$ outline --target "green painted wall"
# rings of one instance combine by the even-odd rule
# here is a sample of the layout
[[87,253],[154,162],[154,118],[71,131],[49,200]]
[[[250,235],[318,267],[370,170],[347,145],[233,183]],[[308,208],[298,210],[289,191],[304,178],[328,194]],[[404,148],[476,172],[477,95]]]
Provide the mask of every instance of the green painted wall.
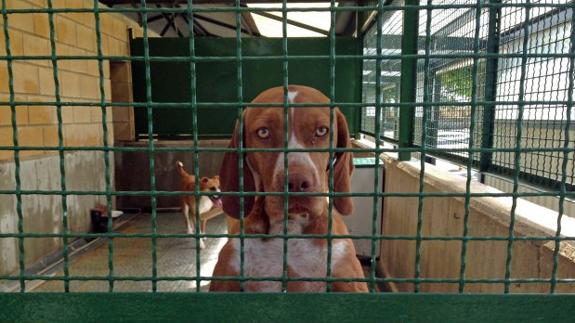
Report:
[[[235,62],[201,62],[196,64],[197,86],[197,102],[237,102],[237,67]],[[186,103],[190,101],[190,68],[188,62],[151,62],[151,77],[152,97],[154,102],[182,102]],[[282,67],[282,60],[243,61],[243,89],[244,101],[248,102],[265,89],[283,84]],[[289,84],[298,84],[312,86],[328,95],[330,86],[329,59],[289,59]],[[340,58],[336,60],[336,102],[361,102],[361,59]],[[198,114],[198,130],[201,137],[230,136],[237,114],[237,109],[226,107],[201,107]],[[192,109],[172,108],[155,108],[153,120],[154,132],[161,137],[167,137],[192,133]],[[236,40],[219,38],[196,38],[195,43],[196,56],[236,56]],[[257,56],[282,55],[282,38],[247,38],[242,40],[242,55]],[[158,38],[149,40],[150,56],[189,56],[188,38]],[[329,38],[294,38],[288,40],[288,55],[329,55]],[[132,64],[134,93],[134,101],[139,102],[146,102],[145,62],[135,60]],[[361,41],[353,38],[336,38],[336,55],[361,54]],[[146,108],[135,108],[136,134],[147,134],[148,130]],[[348,107],[343,110],[349,121],[351,134],[359,129],[360,108]],[[143,56],[143,38],[133,39],[131,46],[133,56]]]

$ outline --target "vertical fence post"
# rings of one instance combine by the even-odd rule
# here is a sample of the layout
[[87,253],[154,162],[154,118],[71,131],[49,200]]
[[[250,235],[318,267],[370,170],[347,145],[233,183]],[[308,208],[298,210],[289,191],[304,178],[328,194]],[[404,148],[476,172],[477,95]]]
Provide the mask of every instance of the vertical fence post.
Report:
[[[356,82],[356,91],[355,102],[363,103],[363,85],[361,81],[363,77],[364,64],[364,60],[362,57],[357,64],[359,65],[356,69],[356,74],[357,80],[361,80],[358,82]],[[364,105],[358,108],[354,108],[355,127],[354,134],[355,140],[360,139],[361,135],[362,125],[363,112],[366,108]],[[355,52],[356,55],[361,56],[363,55],[363,49],[365,36],[366,35],[358,32],[358,41],[354,44],[356,45]]]
[[[495,128],[495,113],[496,103],[490,103],[483,106],[483,112],[481,144],[481,148],[493,148],[493,135]],[[490,7],[489,12],[488,38],[487,41],[487,53],[491,54],[495,54],[499,53],[499,42],[500,26],[499,22],[501,10],[499,7]],[[485,101],[492,102],[496,100],[498,60],[498,57],[487,57],[486,63],[485,78]],[[493,151],[481,151],[480,156],[480,163],[479,167],[481,173],[488,171],[491,167],[492,163]],[[500,0],[490,0],[490,3],[500,3]],[[468,158],[473,158],[472,155]]]
[[[405,57],[402,55],[413,55],[417,54],[418,41],[419,13],[418,9],[413,7],[404,8],[403,17],[403,32],[401,50],[401,66],[400,103],[414,103],[416,99],[417,65],[417,57]],[[401,105],[399,116],[400,121],[399,130],[399,148],[407,148],[412,146],[413,139],[415,112],[415,105]],[[405,161],[411,159],[411,152],[399,151],[399,160]],[[405,5],[411,6],[419,4],[419,0],[406,0]]]
[[[431,133],[428,137],[428,147],[437,148],[438,142],[439,116],[440,106],[432,106],[430,110],[431,112],[429,115],[431,120],[428,120],[428,123],[431,127]],[[433,102],[441,102],[441,82],[440,77],[437,72],[437,70],[434,70],[431,75],[432,85],[432,93],[431,97]]]

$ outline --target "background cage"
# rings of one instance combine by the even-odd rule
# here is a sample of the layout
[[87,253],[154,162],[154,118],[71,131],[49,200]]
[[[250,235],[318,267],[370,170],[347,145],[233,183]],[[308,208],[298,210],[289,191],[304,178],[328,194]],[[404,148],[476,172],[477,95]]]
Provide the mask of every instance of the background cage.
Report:
[[[574,2],[557,0],[425,1],[332,2],[307,6],[285,1],[251,6],[240,1],[112,1],[2,0],[2,30],[0,56],[0,201],[1,281],[22,293],[0,293],[3,320],[60,320],[137,318],[179,320],[195,317],[208,320],[252,319],[369,320],[383,319],[487,320],[550,318],[568,320],[573,317],[573,296],[558,294],[573,291],[574,181],[575,164],[573,99],[575,31],[572,26]],[[234,294],[211,295],[200,292],[200,282],[218,278],[199,273],[200,249],[195,249],[195,275],[163,276],[158,272],[157,245],[164,239],[200,239],[199,231],[192,235],[158,232],[158,208],[180,194],[206,195],[167,190],[161,180],[166,153],[189,153],[195,175],[200,173],[200,154],[221,154],[226,148],[202,144],[202,140],[229,137],[233,123],[256,94],[270,86],[299,82],[319,88],[346,113],[355,142],[354,154],[372,156],[386,167],[384,182],[393,184],[410,177],[410,187],[378,186],[379,176],[374,173],[374,192],[354,195],[383,202],[383,233],[360,237],[381,245],[381,255],[371,254],[366,279],[372,289],[368,295]],[[110,216],[107,233],[88,233],[75,207],[101,201],[111,210],[116,203],[135,203],[151,210],[152,231],[145,233],[123,233],[115,230]],[[114,247],[119,239],[150,239],[151,273],[141,276],[120,276],[114,262]],[[107,250],[106,276],[80,275],[71,272],[71,255],[80,239],[105,238]],[[479,206],[496,205],[503,200],[511,211],[493,221],[500,226],[490,234],[476,229]],[[44,275],[33,267],[42,253],[55,250],[62,259],[62,274]],[[282,22],[282,38],[261,38],[251,13]],[[289,19],[292,12],[329,12],[330,24],[327,30]],[[482,248],[491,244],[504,251],[501,263],[493,264],[499,272],[479,272]],[[456,229],[450,230],[432,212],[442,206],[441,199],[455,199],[461,206],[452,212]],[[157,285],[167,281],[190,281],[199,293],[160,293]],[[72,284],[84,281],[105,283],[107,294],[70,293]],[[37,281],[62,282],[63,293],[23,293]],[[147,283],[152,293],[115,293],[122,281]],[[293,39],[287,37],[288,24],[322,34],[325,38]],[[128,156],[144,160],[145,175],[129,172],[130,166],[117,161]],[[438,275],[431,258],[443,256],[457,265]],[[379,256],[401,265],[377,276]],[[119,170],[145,179],[142,188],[132,188]],[[409,294],[381,293],[374,286],[390,284]],[[190,146],[164,144],[165,139],[191,139]],[[40,215],[29,213],[30,204],[51,206]],[[533,251],[528,246],[537,246],[533,263],[517,263]],[[455,173],[448,184],[434,185],[448,172]],[[396,228],[398,217],[393,210],[405,212],[406,222]],[[158,35],[186,37],[177,39],[151,37]],[[437,289],[444,295],[420,293]],[[539,295],[513,295],[532,291]],[[546,207],[536,208],[525,199]],[[206,234],[213,239],[226,234]],[[76,165],[84,160],[83,173]],[[490,295],[466,295],[482,291]]]

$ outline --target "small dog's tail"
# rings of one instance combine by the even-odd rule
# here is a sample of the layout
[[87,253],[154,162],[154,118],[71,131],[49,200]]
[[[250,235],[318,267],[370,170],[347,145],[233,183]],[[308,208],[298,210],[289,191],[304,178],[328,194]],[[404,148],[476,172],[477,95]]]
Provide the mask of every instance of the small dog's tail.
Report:
[[185,169],[184,170],[184,165],[181,161],[177,161],[176,164],[179,172],[182,177],[190,177],[191,175],[187,173]]

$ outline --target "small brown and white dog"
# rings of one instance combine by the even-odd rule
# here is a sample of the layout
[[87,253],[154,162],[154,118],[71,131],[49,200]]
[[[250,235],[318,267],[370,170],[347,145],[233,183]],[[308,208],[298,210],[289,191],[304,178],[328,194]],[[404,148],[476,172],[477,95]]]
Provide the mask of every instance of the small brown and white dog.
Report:
[[[222,206],[220,196],[216,195],[211,195],[209,196],[201,196],[199,199],[199,210],[201,223],[200,228],[200,233],[205,233],[207,222],[211,217],[205,215],[206,213],[214,208],[221,208]],[[195,233],[196,217],[196,198],[192,195],[186,195],[181,197],[182,205],[182,209],[187,225],[187,233],[191,234]],[[180,191],[195,191],[195,176],[191,175],[187,173],[182,162],[177,160],[177,166],[180,176]],[[220,185],[219,176],[210,177],[201,177],[199,185],[199,190],[202,192],[220,192]],[[205,248],[204,238],[200,239],[200,248]],[[217,212],[213,213],[217,215]]]
[[[330,125],[329,99],[319,91],[310,87],[290,85],[287,96],[290,103],[317,103],[317,107],[304,107],[288,108],[288,149],[312,148],[323,149],[330,147],[329,133],[333,133],[333,146],[339,148],[351,148],[347,122],[344,115],[336,108]],[[240,238],[230,238],[220,253],[213,275],[219,277],[239,277],[242,264],[244,276],[258,279],[245,281],[244,290],[260,292],[280,292],[282,284],[278,279],[283,276],[284,239],[276,237],[264,238],[245,238],[243,246],[243,265],[240,261]],[[334,174],[334,192],[350,192],[350,176],[353,170],[352,153],[348,151],[336,152],[334,161],[330,164],[330,155],[328,151],[310,152],[288,152],[287,159],[289,192],[327,193],[329,174]],[[299,292],[321,292],[326,290],[326,283],[322,281],[304,281],[305,278],[327,278],[327,266],[328,242],[326,238],[290,238],[287,243],[287,277],[301,279],[287,282],[287,290]],[[243,112],[243,142],[245,148],[284,148],[284,109],[280,107],[250,107]],[[244,154],[244,192],[284,192],[284,153],[277,151],[267,152],[249,152]],[[298,195],[288,197],[287,234],[308,235],[327,235],[329,222],[328,201],[327,197]],[[284,234],[284,198],[280,195],[269,196],[244,196],[245,234]],[[334,281],[331,286],[333,291],[348,292],[368,292],[361,264],[357,258],[353,242],[348,238],[334,238],[331,245],[331,277],[344,279],[357,278],[356,282]],[[220,172],[223,192],[239,192],[238,152],[226,152]],[[340,215],[349,215],[353,209],[353,201],[351,196],[334,197],[331,234],[336,235],[350,234]],[[283,86],[264,91],[251,102],[258,103],[283,103],[284,95]],[[224,195],[222,199],[224,212],[236,220],[240,213],[239,196]],[[212,280],[209,291],[240,291],[239,280]],[[239,127],[237,122],[229,147],[238,148]],[[234,220],[229,233],[235,234],[239,232],[238,222]],[[269,277],[275,279],[261,280]]]

